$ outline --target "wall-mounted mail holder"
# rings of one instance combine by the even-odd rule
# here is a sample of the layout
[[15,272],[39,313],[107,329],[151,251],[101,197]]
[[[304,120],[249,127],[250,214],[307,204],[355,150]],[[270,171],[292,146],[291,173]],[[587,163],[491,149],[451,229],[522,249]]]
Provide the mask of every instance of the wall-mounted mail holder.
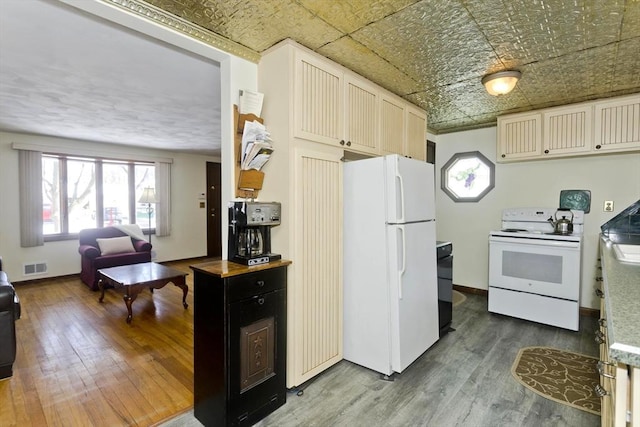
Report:
[[261,190],[264,178],[264,173],[258,170],[252,169],[245,170],[241,169],[242,154],[242,137],[244,130],[244,126],[247,121],[251,122],[256,121],[260,123],[264,123],[263,119],[252,114],[240,114],[237,105],[234,105],[235,149],[235,165],[236,197],[256,199],[258,195],[259,190]]

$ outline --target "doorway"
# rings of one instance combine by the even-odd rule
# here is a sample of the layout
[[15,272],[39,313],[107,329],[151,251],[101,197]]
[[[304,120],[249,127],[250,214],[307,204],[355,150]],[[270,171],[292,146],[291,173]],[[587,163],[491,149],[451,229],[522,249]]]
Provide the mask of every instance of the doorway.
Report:
[[222,256],[221,201],[221,163],[206,162],[206,174],[207,192],[206,196],[207,204],[207,257],[216,257],[220,258]]

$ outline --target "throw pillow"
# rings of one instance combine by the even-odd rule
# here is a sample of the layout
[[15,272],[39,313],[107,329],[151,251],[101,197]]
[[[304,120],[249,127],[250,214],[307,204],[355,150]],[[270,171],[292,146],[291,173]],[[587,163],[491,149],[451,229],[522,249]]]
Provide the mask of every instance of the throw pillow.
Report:
[[123,237],[107,238],[102,239],[100,238],[96,239],[102,255],[118,254],[119,253],[135,252],[130,236],[121,236]]

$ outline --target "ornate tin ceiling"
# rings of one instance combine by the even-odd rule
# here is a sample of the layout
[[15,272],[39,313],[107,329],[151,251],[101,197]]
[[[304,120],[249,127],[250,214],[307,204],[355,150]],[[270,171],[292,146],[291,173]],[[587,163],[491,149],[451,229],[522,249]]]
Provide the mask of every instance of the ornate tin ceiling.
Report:
[[[220,47],[236,46],[234,54],[239,54],[238,45],[248,48],[245,57],[260,53],[285,38],[290,38],[360,74],[428,111],[428,128],[436,134],[494,125],[497,115],[632,93],[640,91],[640,1],[635,0],[344,0],[150,0],[147,3],[217,34],[234,44]],[[506,69],[518,69],[523,75],[515,90],[507,95],[496,97],[487,94],[480,82],[483,75]],[[142,1],[104,0],[123,5]]]

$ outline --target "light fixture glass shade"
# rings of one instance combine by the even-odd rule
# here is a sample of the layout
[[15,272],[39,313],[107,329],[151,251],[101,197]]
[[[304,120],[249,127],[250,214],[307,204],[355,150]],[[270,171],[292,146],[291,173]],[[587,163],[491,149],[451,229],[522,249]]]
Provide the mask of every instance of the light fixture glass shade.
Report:
[[484,76],[481,81],[489,94],[496,96],[506,94],[512,91],[521,76],[521,72],[513,70],[515,71],[504,71]]
[[145,187],[142,194],[138,202],[139,203],[157,203],[155,192],[155,189],[151,187]]

